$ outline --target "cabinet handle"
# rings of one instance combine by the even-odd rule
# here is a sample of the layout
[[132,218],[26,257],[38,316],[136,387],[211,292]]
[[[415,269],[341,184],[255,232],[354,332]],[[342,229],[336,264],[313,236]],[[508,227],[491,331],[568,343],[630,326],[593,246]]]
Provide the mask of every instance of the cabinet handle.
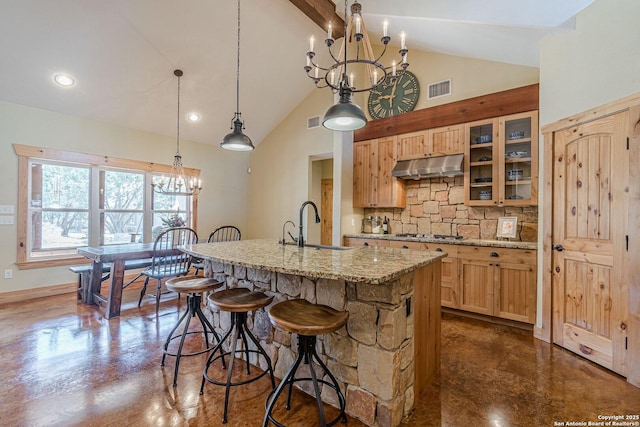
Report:
[[489,263],[489,266],[493,266],[494,264],[493,263]]
[[403,249],[408,249],[408,246],[404,245],[400,248]]
[[493,257],[499,257],[499,254],[496,252],[491,252],[490,256]]
[[435,251],[439,252],[443,252],[443,250],[442,249],[438,247],[438,248],[435,249]]
[[364,242],[363,245],[364,246],[369,246],[369,243],[368,242]]
[[556,251],[560,252],[564,251],[564,248],[562,244],[557,244],[559,245],[554,245],[552,246],[552,250],[556,250]]
[[499,264],[495,264],[496,267],[499,267],[501,265]]

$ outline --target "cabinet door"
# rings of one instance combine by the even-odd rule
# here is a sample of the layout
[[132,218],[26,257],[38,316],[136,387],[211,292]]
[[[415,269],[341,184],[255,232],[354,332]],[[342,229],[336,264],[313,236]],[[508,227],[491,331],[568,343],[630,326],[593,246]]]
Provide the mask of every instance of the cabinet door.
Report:
[[376,188],[377,184],[376,177],[378,163],[375,149],[376,145],[376,140],[371,140],[354,143],[353,196],[353,207],[369,207],[374,205],[375,201]]
[[428,133],[428,137],[426,147],[428,156],[438,156],[464,153],[464,125],[457,125],[431,129]]
[[427,131],[419,131],[421,132],[416,132],[398,135],[397,140],[397,160],[407,160],[425,157],[427,153],[426,149],[427,135]]
[[499,165],[498,119],[492,119],[468,123],[465,127],[465,204],[472,206],[493,206],[498,204],[498,177]]
[[392,176],[391,174],[396,162],[396,143],[397,139],[394,135],[393,137],[379,138],[377,141],[377,176],[376,185],[374,193],[376,197],[373,206],[378,207],[396,207],[400,208],[406,206],[405,190],[405,182]]
[[536,276],[535,265],[499,262],[495,264],[497,271],[497,281],[495,285],[495,296],[496,308],[495,315],[499,317],[532,324],[535,323],[536,309]]
[[441,259],[441,305],[450,308],[459,308],[459,304],[458,297],[459,293],[458,288],[458,260],[450,255],[449,256]]
[[500,133],[500,157],[499,170],[500,184],[498,200],[498,205],[510,206],[537,205],[538,155],[538,115],[536,111],[502,117],[499,119]]
[[460,278],[459,287],[459,308],[465,310],[487,315],[493,315],[494,311],[494,296],[493,294],[495,270],[492,263],[487,261],[468,259],[459,259]]

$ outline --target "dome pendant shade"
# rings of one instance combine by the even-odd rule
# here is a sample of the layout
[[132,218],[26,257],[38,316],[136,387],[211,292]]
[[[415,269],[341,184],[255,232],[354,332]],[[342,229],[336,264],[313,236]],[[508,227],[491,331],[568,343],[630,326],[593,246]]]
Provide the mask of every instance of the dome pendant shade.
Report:
[[326,112],[323,119],[323,126],[328,129],[338,131],[351,131],[359,129],[365,126],[368,121],[363,111],[358,105],[351,102],[351,92],[347,89],[342,88],[342,93],[340,97],[340,101],[336,104],[330,107]]
[[242,132],[243,122],[239,120],[235,120],[233,123],[234,127],[233,131],[225,136],[219,146],[227,150],[238,151],[250,151],[255,148],[252,143],[251,139]]

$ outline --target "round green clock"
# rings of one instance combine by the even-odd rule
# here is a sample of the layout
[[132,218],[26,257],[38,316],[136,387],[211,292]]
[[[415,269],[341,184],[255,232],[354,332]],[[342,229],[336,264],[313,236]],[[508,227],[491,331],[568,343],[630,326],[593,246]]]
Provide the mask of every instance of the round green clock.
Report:
[[420,87],[417,77],[412,73],[408,71],[403,71],[398,77],[394,83],[390,83],[392,78],[388,75],[386,83],[371,91],[368,100],[368,112],[373,119],[378,119],[398,115],[413,110],[417,103],[420,92]]

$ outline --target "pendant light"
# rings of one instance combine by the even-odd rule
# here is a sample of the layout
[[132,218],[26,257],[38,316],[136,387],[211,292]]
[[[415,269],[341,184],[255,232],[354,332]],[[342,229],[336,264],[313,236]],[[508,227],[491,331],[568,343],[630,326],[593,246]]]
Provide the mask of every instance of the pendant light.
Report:
[[237,61],[236,84],[236,111],[233,119],[231,128],[233,131],[225,136],[220,144],[220,146],[224,149],[235,151],[251,151],[255,148],[248,136],[243,133],[244,123],[241,116],[239,104],[240,82],[239,73],[240,75],[240,0],[238,0],[238,17],[237,26],[238,30],[237,39]]
[[[323,119],[323,126],[331,130],[340,131],[351,131],[364,127],[367,123],[367,119],[362,109],[356,104],[352,102],[352,93],[372,91],[380,87],[388,87],[396,83],[399,77],[409,65],[407,61],[407,54],[406,37],[403,31],[400,36],[400,46],[398,61],[394,61],[389,65],[384,65],[381,61],[391,40],[388,31],[388,23],[385,19],[383,26],[383,35],[380,41],[383,47],[382,51],[379,56],[375,56],[365,25],[362,15],[362,5],[355,0],[350,8],[350,15],[347,14],[347,0],[344,0],[344,29],[341,48],[336,53],[331,49],[335,42],[332,24],[328,25],[327,37],[324,42],[332,59],[328,65],[322,65],[315,61],[314,38],[309,39],[309,49],[306,54],[306,65],[304,69],[307,75],[315,84],[317,88],[330,88],[332,92],[339,94],[339,101],[327,110]],[[358,66],[358,69],[365,70],[365,75],[360,79],[359,88],[354,83],[354,74],[347,71],[347,66]],[[348,52],[354,52],[355,56],[348,57]],[[347,46],[353,43],[353,47],[347,50]]]
[[154,192],[171,196],[191,196],[199,194],[202,187],[200,178],[187,176],[184,170],[182,159],[179,149],[180,141],[180,79],[183,74],[183,70],[175,69],[174,74],[177,78],[177,123],[176,152],[169,176],[165,179],[164,175],[159,178],[154,178],[151,184]]

